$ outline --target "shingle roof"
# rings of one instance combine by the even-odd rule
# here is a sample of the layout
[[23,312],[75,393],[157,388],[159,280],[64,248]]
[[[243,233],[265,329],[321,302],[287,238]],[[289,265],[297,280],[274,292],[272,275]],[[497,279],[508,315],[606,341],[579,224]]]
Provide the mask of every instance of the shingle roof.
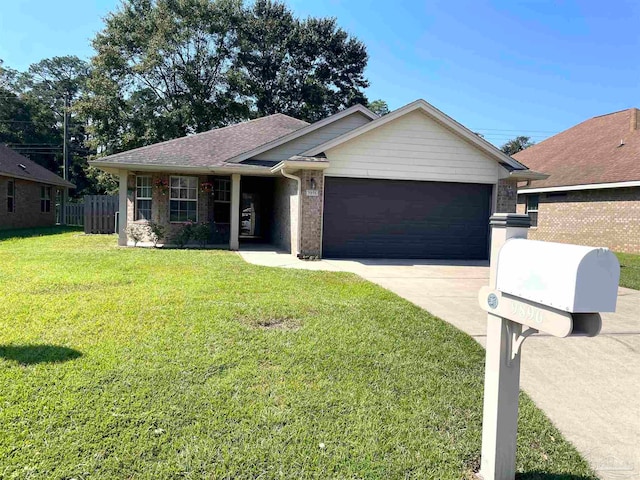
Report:
[[0,144],[0,175],[29,180],[36,182],[72,188],[76,188],[73,184],[67,181],[45,168],[4,145]]
[[640,111],[634,108],[592,118],[512,156],[533,170],[549,174],[549,179],[534,181],[528,188],[536,188],[633,181],[640,181]]
[[265,117],[159,143],[96,159],[97,164],[104,162],[129,164],[208,167],[222,165],[229,159],[286,135],[308,125],[307,122],[293,118],[283,114],[274,114]]

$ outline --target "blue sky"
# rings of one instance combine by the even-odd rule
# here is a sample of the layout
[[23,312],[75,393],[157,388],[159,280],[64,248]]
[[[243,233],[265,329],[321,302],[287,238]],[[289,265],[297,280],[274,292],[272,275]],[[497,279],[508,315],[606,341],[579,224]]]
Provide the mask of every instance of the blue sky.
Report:
[[[538,141],[590,117],[640,105],[640,36],[639,32],[640,2],[604,1],[444,1],[288,0],[289,4],[299,16],[335,16],[343,28],[366,43],[370,55],[367,76],[372,84],[367,93],[370,99],[384,98],[393,110],[417,98],[423,98],[470,128],[484,133],[487,139],[497,144],[519,134],[528,134]],[[0,56],[11,68],[24,69],[31,63],[56,55],[74,54],[87,59],[91,54],[90,40],[102,26],[102,18],[120,2],[116,0],[67,0],[55,2],[48,0],[15,0],[3,3],[0,18]]]

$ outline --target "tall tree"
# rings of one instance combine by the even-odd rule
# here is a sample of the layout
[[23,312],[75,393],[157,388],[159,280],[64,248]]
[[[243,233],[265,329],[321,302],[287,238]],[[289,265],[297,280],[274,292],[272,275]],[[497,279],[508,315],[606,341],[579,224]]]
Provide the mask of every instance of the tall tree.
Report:
[[501,150],[506,154],[511,156],[535,144],[529,136],[517,136],[517,137],[508,141],[501,146]]
[[119,9],[107,17],[104,28],[93,40],[97,55],[92,59],[93,73],[89,81],[89,92],[80,102],[80,109],[90,119],[96,147],[100,147],[104,153],[112,153],[229,124],[254,117],[280,112],[313,121],[356,103],[367,103],[362,91],[368,84],[363,74],[367,59],[365,46],[338,27],[335,19],[316,18],[298,19],[282,2],[262,0],[246,7],[241,0],[124,0]]
[[[106,17],[104,30],[97,35],[93,43],[97,53],[93,59],[94,75],[90,82],[92,93],[83,100],[82,109],[93,119],[95,132],[111,152],[219,127],[248,115],[248,108],[236,99],[228,87],[228,75],[235,56],[235,36],[233,27],[242,14],[240,0],[127,0],[122,3],[120,8]],[[123,136],[121,144],[113,144],[114,136]]]
[[369,85],[363,74],[368,58],[364,44],[346,33],[337,23],[336,18],[309,18],[302,20],[295,18],[292,11],[282,2],[269,0],[257,0],[253,5],[245,10],[243,20],[238,26],[239,52],[235,79],[239,81],[239,92],[253,101],[258,116],[281,112],[309,121],[314,121],[357,103],[368,103],[362,90]]
[[0,61],[0,142],[5,143],[15,150],[58,174],[62,174],[63,130],[64,116],[66,110],[69,126],[69,178],[77,187],[74,193],[80,195],[87,193],[104,193],[112,187],[106,175],[96,175],[87,164],[87,158],[91,152],[87,145],[86,120],[75,108],[77,100],[84,92],[89,71],[89,65],[75,56],[65,56],[42,60],[30,66],[26,72],[19,72],[2,66]]
[[3,66],[0,60],[0,142],[9,146],[47,168],[57,171],[57,155],[60,144],[53,114],[44,106],[25,97],[24,88],[24,75],[17,71]]
[[[90,182],[86,177],[87,157],[90,152],[87,145],[86,120],[80,116],[75,108],[76,101],[84,92],[90,68],[88,63],[75,56],[63,56],[44,59],[31,65],[26,72],[20,75],[20,83],[24,100],[32,107],[33,118],[36,123],[50,126],[52,142],[49,146],[55,149],[55,164],[45,165],[61,174],[63,161],[62,157],[63,129],[65,114],[68,121],[68,143],[69,179],[76,184],[78,193],[88,188]],[[26,151],[29,152],[29,146],[25,146]]]

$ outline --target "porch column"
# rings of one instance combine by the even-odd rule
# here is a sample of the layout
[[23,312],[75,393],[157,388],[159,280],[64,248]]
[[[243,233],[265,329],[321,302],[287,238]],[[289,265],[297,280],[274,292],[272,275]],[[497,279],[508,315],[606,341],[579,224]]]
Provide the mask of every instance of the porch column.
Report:
[[241,174],[232,174],[231,179],[231,202],[230,235],[230,239],[229,246],[230,250],[239,250],[239,237],[240,215],[240,184]]
[[127,196],[128,182],[128,171],[122,169],[119,173],[119,208],[118,231],[119,238],[118,243],[119,246],[127,246],[127,237],[126,233],[127,219],[127,208],[128,200]]

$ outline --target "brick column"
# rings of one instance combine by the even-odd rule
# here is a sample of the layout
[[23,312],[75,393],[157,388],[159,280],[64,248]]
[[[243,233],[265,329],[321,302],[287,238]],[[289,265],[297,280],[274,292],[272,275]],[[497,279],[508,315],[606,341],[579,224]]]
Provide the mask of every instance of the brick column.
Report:
[[[300,245],[300,258],[321,257],[321,252],[323,208],[324,186],[324,178],[323,171],[319,170],[303,170],[294,173],[301,178],[301,197],[299,200],[301,203],[301,218],[299,219]],[[315,182],[315,186],[311,185]]]
[[517,197],[517,180],[509,178],[500,179],[497,186],[497,192],[496,213],[516,213]]

